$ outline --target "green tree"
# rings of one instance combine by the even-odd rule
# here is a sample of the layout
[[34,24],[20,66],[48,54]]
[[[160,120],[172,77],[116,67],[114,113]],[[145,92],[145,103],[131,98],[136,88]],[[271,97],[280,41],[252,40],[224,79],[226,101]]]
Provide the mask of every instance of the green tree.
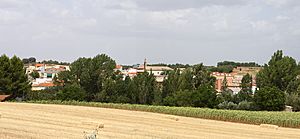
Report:
[[255,94],[254,97],[254,101],[256,105],[259,109],[260,110],[277,111],[283,110],[285,106],[285,96],[284,92],[279,89],[278,88],[274,86],[272,87],[271,87],[268,86],[260,88]]
[[31,87],[31,84],[29,83],[27,75],[25,73],[24,65],[21,59],[15,56],[13,56],[10,60],[6,55],[2,55],[0,58],[0,91],[2,91],[6,93],[7,94],[11,94],[12,96],[12,98],[19,97],[20,97],[24,98],[26,94],[30,91]]
[[228,84],[226,75],[224,75],[224,78],[222,82],[222,86],[221,89],[222,93],[228,92]]
[[173,70],[175,71],[170,71],[167,78],[164,80],[163,85],[162,92],[161,96],[163,100],[163,103],[165,103],[165,98],[169,96],[173,96],[171,95],[175,93],[178,91],[179,91],[179,87],[180,83],[179,81],[180,77],[180,70],[178,69]]
[[252,92],[252,76],[251,75],[247,73],[247,74],[243,76],[241,83],[242,92]]
[[264,87],[267,86],[275,86],[282,91],[286,91],[287,88],[291,81],[295,80],[295,79],[299,74],[299,67],[296,62],[292,57],[284,56],[283,57],[283,52],[279,49],[272,57],[268,64],[264,66],[263,70],[260,71],[257,75],[257,84],[258,88]]
[[60,100],[66,101],[67,100],[76,100],[81,101],[85,100],[86,95],[85,90],[82,89],[79,85],[74,83],[75,84],[65,86],[63,89],[58,92],[57,97]]
[[198,88],[203,86],[203,85],[207,86],[214,87],[215,83],[215,78],[211,76],[209,71],[207,70],[206,69],[203,65],[204,64],[198,64],[194,66],[193,67],[192,71],[193,79],[193,83],[194,89],[198,89]]
[[237,103],[237,104],[243,101],[245,101],[249,102],[253,101],[252,85],[252,78],[250,74],[247,74],[243,76],[241,83],[241,88],[242,88],[240,92],[238,94],[234,95],[233,102]]
[[193,70],[189,68],[189,69],[184,70],[181,74],[179,78],[179,90],[192,90],[194,89],[193,80],[193,74],[191,70]]
[[151,73],[146,72],[139,74],[133,78],[134,87],[136,88],[134,94],[136,95],[134,99],[136,99],[136,102],[139,104],[153,104],[155,95],[155,91],[156,92],[158,88],[157,87],[155,78],[153,74]]
[[216,93],[214,89],[214,88],[211,87],[206,85],[202,85],[204,86],[200,86],[197,90],[193,91],[193,93],[191,97],[191,100],[194,107],[205,107],[214,108],[217,104],[216,97],[217,99]]
[[40,77],[39,73],[36,71],[34,71],[30,73],[30,76],[35,79]]
[[73,84],[75,83],[79,85],[87,94],[86,100],[91,101],[95,99],[97,93],[97,96],[100,92],[104,93],[102,91],[104,87],[105,82],[108,83],[107,79],[113,76],[114,74],[113,68],[114,69],[116,64],[114,60],[113,60],[108,56],[104,54],[101,54],[96,56],[92,58],[80,58],[73,62],[70,66],[70,72],[62,72],[58,77],[58,81],[64,84],[64,85],[68,83]]

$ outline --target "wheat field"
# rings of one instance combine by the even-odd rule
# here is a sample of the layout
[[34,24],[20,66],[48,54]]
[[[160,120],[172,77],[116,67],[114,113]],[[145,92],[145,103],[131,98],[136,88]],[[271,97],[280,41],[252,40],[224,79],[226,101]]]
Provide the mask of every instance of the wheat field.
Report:
[[285,138],[290,139],[294,138],[296,139],[300,137],[300,129],[286,128],[281,127],[277,128],[265,128],[258,125],[252,125],[219,121],[185,117],[154,113],[123,110],[102,108],[77,106],[56,105],[42,104],[16,103],[0,103],[0,139],[59,139],[83,139],[86,132],[87,133],[92,133],[100,124],[103,128],[98,129],[97,139],[112,139],[116,138],[125,139],[139,139],[143,138],[150,139],[162,138],[163,139],[175,139],[192,138],[197,139],[201,138],[246,139],[254,138],[259,139],[259,138],[264,139],[268,138],[277,139]]

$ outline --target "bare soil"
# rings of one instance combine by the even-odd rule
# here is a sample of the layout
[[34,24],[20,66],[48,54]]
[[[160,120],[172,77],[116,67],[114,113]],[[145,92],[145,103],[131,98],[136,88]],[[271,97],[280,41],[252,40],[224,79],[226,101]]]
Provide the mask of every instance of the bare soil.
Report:
[[138,139],[145,138],[154,139],[158,138],[169,139],[183,139],[190,138],[199,139],[203,138],[228,139],[282,139],[300,139],[300,129],[284,128],[280,127],[277,129],[259,127],[259,125],[252,125],[201,119],[176,116],[161,114],[123,110],[101,108],[77,106],[54,105],[38,104],[14,103],[0,103],[0,139],[74,139],[82,139],[84,135],[84,131],[90,133],[100,125],[105,125],[98,132],[97,138],[102,139],[112,138],[129,139]]

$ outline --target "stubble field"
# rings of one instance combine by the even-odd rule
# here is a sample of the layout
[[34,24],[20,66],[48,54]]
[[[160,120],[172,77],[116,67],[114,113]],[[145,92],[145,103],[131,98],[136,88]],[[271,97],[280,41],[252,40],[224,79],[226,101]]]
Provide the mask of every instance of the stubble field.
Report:
[[56,105],[42,104],[14,103],[0,103],[0,139],[42,139],[54,138],[65,139],[82,139],[84,135],[84,132],[91,132],[99,125],[104,124],[104,128],[99,129],[97,137],[101,139],[112,138],[130,139],[134,138],[138,139],[143,138],[147,138],[151,139],[156,138],[176,138],[180,139],[185,138],[203,138],[246,139],[250,138],[263,139],[270,138],[274,139],[285,138],[289,139],[293,138],[298,139],[300,136],[300,129],[286,128],[279,127],[278,129],[270,128],[264,128],[257,125],[251,125],[218,121],[176,116],[161,114],[123,110],[101,108],[77,106]]

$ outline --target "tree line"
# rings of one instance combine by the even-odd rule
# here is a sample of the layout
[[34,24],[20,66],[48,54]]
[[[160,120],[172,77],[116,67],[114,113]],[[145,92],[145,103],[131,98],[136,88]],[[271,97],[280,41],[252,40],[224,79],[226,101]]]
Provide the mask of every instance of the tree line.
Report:
[[[223,82],[222,92],[219,93],[215,91],[215,78],[211,76],[211,71],[202,64],[192,65],[184,70],[176,69],[167,73],[167,77],[162,84],[156,82],[153,74],[147,72],[141,73],[133,78],[125,77],[118,71],[114,71],[116,63],[112,58],[104,54],[98,55],[92,58],[80,58],[70,64],[70,71],[64,71],[60,73],[54,79],[55,83],[58,87],[36,92],[30,92],[25,85],[30,85],[27,81],[23,83],[24,87],[16,85],[15,90],[10,89],[11,83],[15,82],[19,82],[20,77],[24,80],[26,77],[21,60],[17,60],[19,64],[18,68],[19,74],[24,73],[15,80],[8,82],[2,82],[5,80],[10,79],[16,70],[7,70],[17,68],[10,61],[17,61],[12,59],[19,59],[14,56],[11,60],[5,56],[1,57],[0,62],[2,62],[0,66],[1,91],[17,94],[26,94],[27,100],[46,100],[50,99],[61,100],[95,101],[95,102],[118,103],[142,104],[153,105],[175,106],[196,107],[202,107],[226,109],[261,110],[279,111],[284,109],[285,105],[292,105],[296,111],[300,110],[300,80],[299,76],[300,66],[293,57],[284,56],[282,51],[276,51],[269,62],[263,66],[263,68],[257,75],[257,85],[259,89],[252,93],[252,77],[248,74],[243,77],[241,85],[241,91],[235,95],[228,87],[226,77]],[[9,61],[6,65],[12,66],[14,68],[8,68],[4,66],[5,61]],[[7,84],[4,88],[3,84]]]
[[207,67],[209,71],[214,72],[228,73],[232,72],[234,68],[239,67],[258,67],[262,66],[254,62],[240,62],[226,61],[222,61],[224,62],[219,62],[217,63],[217,67],[211,66],[212,67]]

